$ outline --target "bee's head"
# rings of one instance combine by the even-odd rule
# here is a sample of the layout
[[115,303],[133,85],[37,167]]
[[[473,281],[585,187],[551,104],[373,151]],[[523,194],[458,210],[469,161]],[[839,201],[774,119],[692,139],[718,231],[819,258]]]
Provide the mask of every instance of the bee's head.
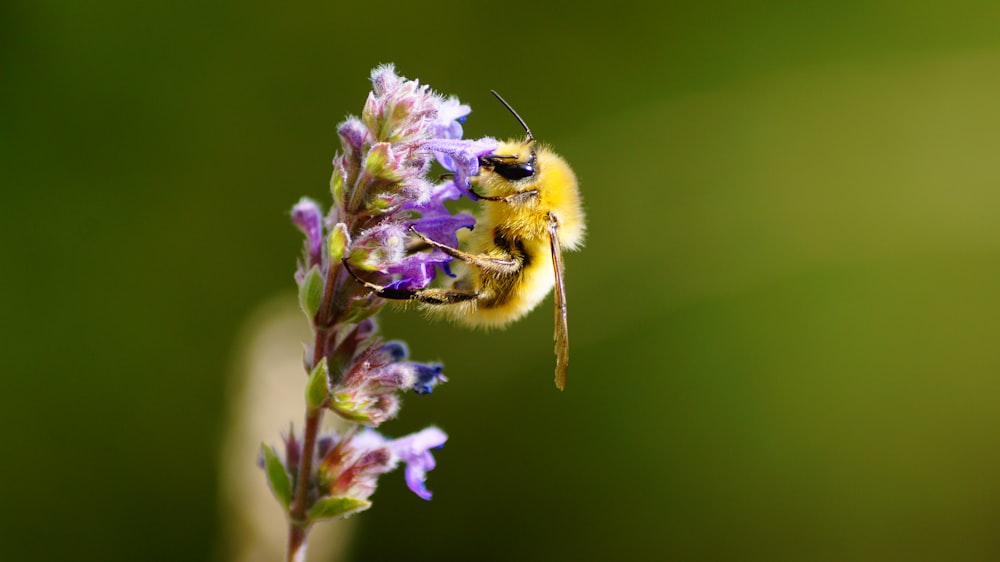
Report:
[[509,150],[501,148],[498,152],[478,158],[481,167],[488,169],[507,180],[514,181],[534,176],[536,172],[537,157],[534,147],[534,137],[525,122],[509,104],[495,91],[491,90],[492,94],[506,107],[522,126],[526,134],[527,138],[525,142],[515,148],[519,150]]

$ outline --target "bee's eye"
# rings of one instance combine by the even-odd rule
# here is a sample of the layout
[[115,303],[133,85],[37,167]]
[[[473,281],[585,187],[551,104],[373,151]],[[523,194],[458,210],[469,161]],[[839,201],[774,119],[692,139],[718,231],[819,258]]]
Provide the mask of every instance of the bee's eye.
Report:
[[535,171],[533,162],[525,162],[512,164],[498,163],[494,164],[493,171],[499,175],[509,180],[519,180],[534,175]]
[[527,162],[518,162],[514,159],[510,157],[490,157],[482,158],[480,162],[482,166],[490,168],[496,173],[502,177],[509,180],[518,180],[535,175],[535,166],[536,158],[533,152]]

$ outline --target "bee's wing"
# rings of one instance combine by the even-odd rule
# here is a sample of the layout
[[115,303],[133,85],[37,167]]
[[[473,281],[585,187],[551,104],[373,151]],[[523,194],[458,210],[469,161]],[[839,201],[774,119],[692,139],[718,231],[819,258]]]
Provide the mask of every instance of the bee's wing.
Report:
[[558,233],[558,221],[554,216],[550,216],[549,236],[555,281],[554,297],[555,303],[555,328],[554,332],[555,352],[557,360],[555,372],[555,384],[559,390],[564,390],[567,376],[569,346],[567,309],[563,273],[563,262]]

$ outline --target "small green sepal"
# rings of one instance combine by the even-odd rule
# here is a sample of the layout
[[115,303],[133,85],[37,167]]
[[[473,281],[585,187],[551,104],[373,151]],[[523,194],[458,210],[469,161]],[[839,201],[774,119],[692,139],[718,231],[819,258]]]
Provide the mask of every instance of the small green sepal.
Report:
[[303,311],[311,321],[315,318],[321,304],[324,287],[324,280],[317,267],[313,265],[308,272],[299,287],[299,302]]
[[348,232],[347,227],[344,223],[337,223],[331,230],[328,241],[328,247],[332,263],[338,262],[343,258],[350,243],[350,236]]
[[329,395],[329,388],[328,384],[329,374],[327,359],[325,356],[314,368],[310,374],[307,382],[305,396],[307,405],[310,410],[315,410],[323,405]]
[[352,268],[370,271],[373,271],[377,268],[371,263],[373,251],[368,249],[356,248],[349,253],[348,260],[349,264]]
[[291,499],[291,481],[284,465],[273,448],[265,444],[261,444],[265,460],[265,469],[269,486],[277,499],[287,512]]
[[401,165],[393,151],[390,143],[381,142],[373,145],[369,151],[364,162],[364,170],[370,177],[383,182],[395,183],[401,181],[403,177],[400,172]]
[[335,166],[331,179],[330,184],[332,198],[334,202],[338,207],[342,206],[345,198],[344,191],[345,180],[344,178],[345,172],[339,166]]
[[371,506],[371,502],[361,499],[349,497],[327,497],[316,502],[309,511],[308,518],[310,522],[326,519],[339,518],[344,518],[369,508]]
[[368,426],[377,425],[372,423],[372,416],[365,411],[372,407],[372,400],[361,403],[357,402],[353,394],[346,392],[339,392],[331,396],[330,405],[330,409],[339,416],[344,419],[352,422]]

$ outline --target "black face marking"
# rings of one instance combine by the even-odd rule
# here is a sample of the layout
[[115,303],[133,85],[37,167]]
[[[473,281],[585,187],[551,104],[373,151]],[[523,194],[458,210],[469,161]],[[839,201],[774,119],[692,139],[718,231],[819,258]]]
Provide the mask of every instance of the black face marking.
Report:
[[488,168],[502,177],[509,180],[514,181],[533,176],[536,172],[535,168],[536,164],[536,155],[533,150],[528,160],[524,162],[519,162],[515,159],[510,157],[504,157],[488,156],[480,159],[481,166]]

